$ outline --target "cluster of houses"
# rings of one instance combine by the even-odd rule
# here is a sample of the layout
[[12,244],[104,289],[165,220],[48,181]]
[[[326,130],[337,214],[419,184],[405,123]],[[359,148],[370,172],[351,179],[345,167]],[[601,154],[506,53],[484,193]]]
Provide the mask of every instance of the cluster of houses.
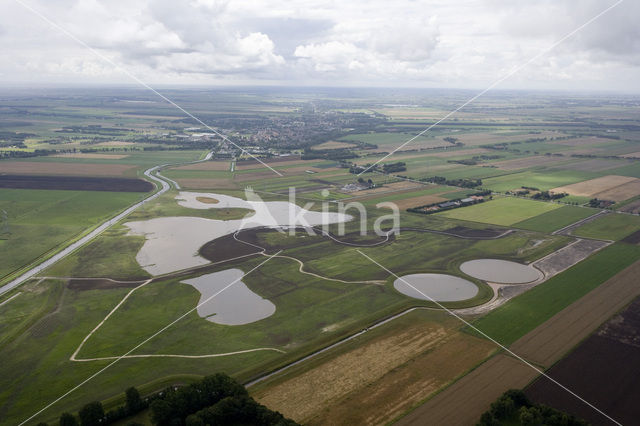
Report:
[[448,210],[452,209],[466,206],[476,204],[484,201],[484,197],[479,195],[473,195],[466,198],[454,200],[438,203],[423,207],[422,210],[426,212],[431,213],[443,210]]

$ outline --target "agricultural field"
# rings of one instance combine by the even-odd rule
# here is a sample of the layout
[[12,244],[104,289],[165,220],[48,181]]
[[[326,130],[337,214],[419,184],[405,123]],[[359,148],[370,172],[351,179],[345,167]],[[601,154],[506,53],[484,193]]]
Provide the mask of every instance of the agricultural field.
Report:
[[573,231],[574,235],[589,238],[605,239],[617,241],[639,230],[640,230],[640,217],[627,214],[609,214],[579,227]]
[[0,209],[7,213],[0,245],[4,255],[0,257],[0,276],[4,280],[35,260],[46,256],[88,229],[96,225],[141,198],[140,193],[130,192],[79,191],[23,189],[0,189]]
[[[0,423],[18,424],[91,376],[90,381],[28,421],[55,423],[63,411],[76,413],[84,404],[100,400],[108,410],[122,403],[122,390],[135,385],[145,397],[221,371],[244,383],[257,401],[303,424],[423,424],[426,417],[472,423],[507,382],[525,388],[538,374],[502,351],[494,342],[511,346],[546,368],[587,337],[593,323],[605,321],[635,289],[610,282],[640,262],[640,219],[637,215],[640,140],[633,107],[625,97],[604,107],[599,98],[517,97],[495,94],[426,133],[393,155],[386,155],[440,118],[463,94],[435,95],[428,91],[399,102],[404,92],[327,90],[314,92],[267,89],[168,90],[185,108],[224,135],[225,139],[143,91],[115,88],[105,92],[81,89],[44,96],[0,98],[0,237],[2,286],[18,277],[19,285],[1,288],[0,301]],[[410,208],[480,195],[485,202],[428,215],[410,212]],[[560,318],[572,318],[598,302],[588,319],[566,328],[565,335],[553,331]],[[458,408],[459,398],[475,398],[466,411]],[[149,425],[148,410],[134,418]],[[504,372],[505,381],[494,381],[496,368]],[[479,261],[480,273],[464,268]],[[592,198],[609,202],[596,208]],[[559,191],[570,195],[550,200]]]
[[500,225],[508,226],[545,213],[561,208],[561,206],[553,204],[517,198],[506,197],[488,201],[468,207],[464,207],[443,212],[437,214],[448,218]]
[[[638,334],[640,306],[638,298],[620,313],[604,324],[592,335],[567,356],[549,370],[549,375],[554,379],[562,382],[579,392],[606,412],[614,412],[617,420],[626,424],[633,423],[639,414],[636,402],[639,396],[633,384],[637,378],[636,373],[639,369],[640,350],[636,344]],[[526,389],[526,394],[533,400],[565,411],[596,424],[602,421],[602,416],[588,409],[574,399],[559,391],[558,387],[542,376]]]
[[564,206],[558,209],[554,209],[550,211],[522,221],[513,224],[514,227],[542,232],[549,233],[559,230],[597,213],[598,210],[588,208],[572,206]]

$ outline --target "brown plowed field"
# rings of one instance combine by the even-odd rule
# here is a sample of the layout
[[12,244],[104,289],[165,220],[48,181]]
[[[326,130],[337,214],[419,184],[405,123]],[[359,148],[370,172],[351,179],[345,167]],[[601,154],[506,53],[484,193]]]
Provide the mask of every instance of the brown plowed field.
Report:
[[[619,273],[513,344],[511,348],[515,353],[527,359],[550,365],[559,360],[562,356],[593,331],[608,318],[640,294],[640,288],[637,284],[637,278],[640,274],[640,260]],[[425,424],[450,425],[472,425],[476,423],[483,412],[487,410],[492,402],[509,388],[522,388],[538,375],[533,369],[516,359],[506,355],[499,355],[486,362],[414,411],[398,423],[402,425],[421,425]]]
[[401,211],[410,208],[422,206],[442,202],[447,201],[447,199],[436,195],[425,195],[423,196],[415,197],[411,198],[403,199],[395,201],[395,203]]
[[620,211],[637,214],[640,213],[640,200],[637,200],[630,203],[619,209]]
[[602,192],[595,194],[595,198],[596,197],[600,199],[618,201],[623,201],[636,196],[640,194],[640,180],[636,179],[636,180]]
[[514,352],[528,360],[549,367],[597,328],[601,324],[640,294],[640,288],[637,281],[640,276],[640,262],[636,262],[569,306],[513,344],[511,348]]
[[510,388],[521,388],[525,386],[538,375],[533,369],[515,358],[500,354],[490,359],[455,383],[400,420],[396,425],[409,426],[437,425],[442,426],[454,426],[475,425],[478,421],[481,414],[501,395]]
[[259,401],[293,419],[308,424],[383,424],[391,420],[472,367],[488,356],[495,349],[490,343],[469,335],[465,335],[450,328],[452,321],[448,327],[437,323],[426,323],[422,321],[401,331],[383,335],[320,364],[301,374],[258,392],[254,396]]
[[135,166],[124,164],[81,163],[58,162],[0,161],[0,173],[4,174],[8,174],[69,175],[102,176],[121,176],[127,174],[128,171],[134,170]]
[[0,188],[27,189],[68,190],[95,191],[132,192],[147,192],[154,189],[154,185],[147,181],[140,179],[97,177],[63,176],[5,175],[0,175]]
[[620,241],[625,242],[631,244],[640,244],[640,231],[637,231],[629,235],[622,240]]
[[[550,376],[574,391],[622,424],[636,424],[640,416],[640,333],[640,300],[636,299],[624,312],[614,317],[584,342],[573,352],[548,371]],[[609,425],[613,423],[545,378],[542,377],[526,389],[526,394],[534,401],[555,407],[584,419],[595,425]]]
[[[593,196],[598,196],[598,198],[603,198],[603,194],[610,192],[618,197],[623,196],[627,198],[640,194],[640,179],[625,176],[610,175],[593,179],[552,189],[551,192],[557,193],[561,193],[565,192],[571,195],[592,197]],[[611,191],[620,186],[625,186],[619,191]],[[617,199],[616,202],[622,199]],[[632,184],[630,186],[626,184]]]

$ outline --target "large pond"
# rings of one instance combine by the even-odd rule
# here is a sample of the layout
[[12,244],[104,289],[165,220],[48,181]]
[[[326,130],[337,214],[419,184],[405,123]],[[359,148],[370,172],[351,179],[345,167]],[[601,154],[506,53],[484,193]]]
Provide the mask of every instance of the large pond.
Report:
[[244,275],[243,271],[236,269],[229,269],[187,280],[181,281],[196,288],[201,294],[197,310],[199,316],[215,323],[226,325],[240,325],[255,322],[273,315],[276,309],[275,305],[252,291],[240,280]]
[[455,276],[443,274],[423,273],[403,276],[395,280],[394,285],[395,289],[404,294],[410,297],[423,300],[434,300],[440,302],[445,302],[466,300],[475,297],[479,290],[475,284],[467,280]]
[[468,275],[478,279],[496,283],[507,284],[519,284],[532,282],[542,277],[542,273],[537,269],[532,266],[504,260],[494,259],[478,259],[465,262],[460,266],[461,271]]
[[130,229],[129,235],[144,235],[146,240],[136,257],[140,266],[152,275],[162,274],[210,263],[198,255],[198,249],[207,242],[242,229],[248,229],[258,227],[278,227],[309,226],[350,221],[352,216],[345,214],[310,211],[288,202],[280,202],[246,201],[232,196],[209,193],[181,192],[176,198],[178,203],[184,207],[196,209],[243,208],[254,211],[249,216],[239,220],[216,220],[197,217],[182,216],[178,217],[161,217],[143,221],[128,222],[124,224]]

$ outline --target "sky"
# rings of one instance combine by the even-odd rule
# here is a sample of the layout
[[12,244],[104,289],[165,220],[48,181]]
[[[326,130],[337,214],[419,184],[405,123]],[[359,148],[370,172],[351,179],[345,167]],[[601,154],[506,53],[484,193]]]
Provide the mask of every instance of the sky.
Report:
[[[276,1],[254,0],[2,0],[0,19],[0,84],[120,84],[133,83],[122,68],[148,83],[162,85],[249,85],[484,88],[536,56],[618,0],[404,0]],[[640,0],[626,0],[498,85],[505,89],[574,90],[640,92]],[[24,6],[29,6],[120,66],[114,67]]]

